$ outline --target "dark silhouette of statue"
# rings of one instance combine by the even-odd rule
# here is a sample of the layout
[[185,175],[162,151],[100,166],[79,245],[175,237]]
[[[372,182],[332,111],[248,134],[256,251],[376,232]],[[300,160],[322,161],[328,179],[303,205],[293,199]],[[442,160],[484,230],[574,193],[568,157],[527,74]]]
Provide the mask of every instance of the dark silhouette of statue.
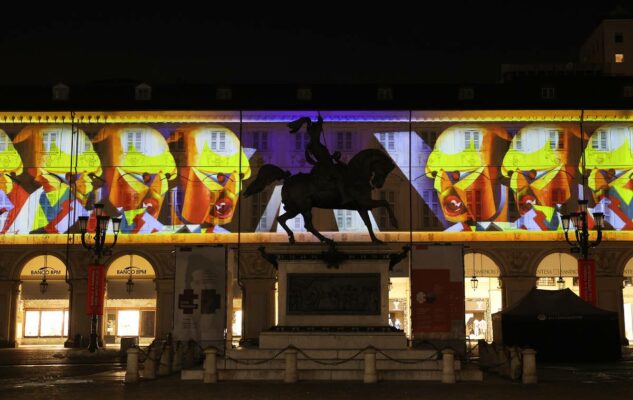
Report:
[[311,139],[305,150],[306,160],[314,166],[309,174],[301,173],[293,175],[272,164],[267,164],[261,167],[255,180],[245,189],[244,196],[247,197],[260,192],[267,186],[278,180],[283,180],[282,201],[286,212],[277,218],[278,222],[288,234],[290,243],[295,243],[294,235],[285,222],[299,214],[303,216],[306,230],[312,233],[322,242],[332,244],[332,240],[325,237],[313,227],[311,209],[315,207],[327,209],[341,209],[356,210],[367,227],[372,242],[380,242],[375,235],[370,223],[369,210],[383,206],[388,212],[392,225],[397,228],[397,222],[393,211],[387,200],[374,200],[371,196],[371,191],[382,187],[388,175],[396,166],[385,152],[375,149],[365,149],[354,155],[347,165],[339,161],[340,154],[331,155],[326,146],[319,142],[323,121],[320,115],[316,123],[305,117],[290,123],[291,132],[297,132],[305,123]]
[[305,150],[305,158],[308,163],[314,166],[313,171],[318,180],[333,180],[335,182],[343,203],[350,201],[351,199],[347,194],[344,183],[343,170],[344,164],[340,159],[341,155],[338,151],[331,154],[325,145],[321,143],[320,138],[323,131],[323,120],[320,114],[315,124],[307,117],[303,117],[288,124],[293,134],[298,132],[305,123],[310,140],[307,144]]

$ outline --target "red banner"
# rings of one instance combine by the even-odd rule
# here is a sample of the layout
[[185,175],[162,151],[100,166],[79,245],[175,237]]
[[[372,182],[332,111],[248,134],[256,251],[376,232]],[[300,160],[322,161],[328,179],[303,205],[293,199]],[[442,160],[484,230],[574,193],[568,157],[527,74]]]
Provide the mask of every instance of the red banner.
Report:
[[596,306],[596,289],[595,264],[595,260],[584,260],[578,259],[578,267],[579,287],[580,297],[584,300]]
[[89,315],[103,315],[105,287],[105,265],[96,265],[92,264],[88,266],[88,280],[87,303],[86,313]]
[[412,269],[411,278],[412,330],[414,334],[419,333],[437,333],[450,334],[453,320],[463,321],[464,309],[464,294],[463,281],[450,282],[450,271],[446,269],[422,270]]

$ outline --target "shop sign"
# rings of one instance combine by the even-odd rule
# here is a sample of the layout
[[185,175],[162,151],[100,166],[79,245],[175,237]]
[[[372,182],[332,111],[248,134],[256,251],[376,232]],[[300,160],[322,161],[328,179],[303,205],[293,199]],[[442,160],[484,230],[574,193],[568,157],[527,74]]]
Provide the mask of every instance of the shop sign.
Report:
[[103,315],[105,287],[105,265],[92,264],[88,266],[88,280],[87,303],[86,311],[88,315]]
[[578,269],[579,287],[580,297],[584,300],[596,306],[596,288],[595,265],[595,260],[586,260],[578,259]]
[[62,271],[60,269],[56,269],[48,266],[44,266],[36,269],[32,269],[29,271],[29,275],[34,276],[40,277],[44,275],[49,276],[60,276],[62,275]]
[[116,268],[115,271],[116,276],[122,277],[132,275],[141,277],[142,276],[148,275],[147,269],[140,268],[135,266],[127,266],[129,267],[121,268]]

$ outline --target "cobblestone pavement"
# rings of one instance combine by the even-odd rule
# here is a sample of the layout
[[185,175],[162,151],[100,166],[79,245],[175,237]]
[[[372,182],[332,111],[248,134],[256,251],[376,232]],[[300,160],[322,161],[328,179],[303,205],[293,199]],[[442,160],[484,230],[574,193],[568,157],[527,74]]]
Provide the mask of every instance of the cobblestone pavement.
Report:
[[[43,365],[35,363],[17,365],[7,365],[9,360],[33,360],[35,355],[27,353],[9,356],[0,349],[0,399],[24,400],[39,400],[88,398],[95,399],[176,399],[180,400],[205,398],[234,400],[263,399],[285,400],[290,399],[310,400],[315,399],[361,399],[365,400],[393,398],[398,400],[440,398],[453,399],[482,399],[489,400],[494,398],[518,400],[567,399],[603,399],[630,398],[633,391],[633,360],[600,364],[539,364],[538,373],[539,383],[535,385],[525,385],[491,374],[486,374],[483,382],[459,382],[453,385],[445,385],[433,382],[380,382],[376,384],[364,384],[360,382],[301,382],[294,384],[286,384],[278,382],[220,382],[216,384],[206,384],[194,381],[181,381],[177,375],[131,384],[123,384],[124,371],[122,365],[116,362],[103,362],[113,355],[102,354],[98,356],[74,353],[57,353],[56,357],[45,357],[44,361],[61,360],[65,362]],[[86,364],[87,359],[95,362]]]

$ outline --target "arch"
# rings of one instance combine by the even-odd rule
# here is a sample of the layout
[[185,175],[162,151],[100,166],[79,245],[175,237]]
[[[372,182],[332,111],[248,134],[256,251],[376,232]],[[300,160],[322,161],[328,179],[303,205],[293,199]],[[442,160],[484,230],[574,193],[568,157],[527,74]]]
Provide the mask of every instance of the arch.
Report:
[[136,337],[141,344],[148,344],[154,339],[156,330],[156,311],[157,293],[155,284],[156,270],[150,260],[136,252],[118,253],[106,266],[106,288],[102,335],[107,346],[118,346],[124,337]]
[[66,281],[67,275],[67,267],[63,260],[55,254],[47,253],[38,253],[37,255],[29,254],[23,259],[19,268],[20,290],[17,303],[18,308],[15,318],[16,342],[20,345],[24,344],[37,345],[63,344],[68,336],[70,299],[69,298],[69,286]]
[[622,275],[624,277],[633,277],[633,257],[630,257],[626,263],[623,270]]
[[[465,334],[469,341],[469,345],[473,345],[478,339],[484,339],[489,342],[493,341],[492,328],[492,314],[502,310],[501,269],[492,257],[479,251],[471,251],[464,254],[464,290],[465,312]],[[476,277],[477,286],[475,288],[472,284]]]
[[[567,288],[571,289],[575,294],[579,295],[579,289],[577,285],[578,271],[578,262],[576,258],[565,252],[552,252],[543,257],[538,264],[535,273],[537,279],[536,288],[544,290],[555,290]],[[562,276],[562,281],[559,280]]]
[[501,275],[501,269],[497,263],[488,255],[482,252],[470,252],[465,254],[464,255],[464,270],[465,276],[490,277],[499,278]]

